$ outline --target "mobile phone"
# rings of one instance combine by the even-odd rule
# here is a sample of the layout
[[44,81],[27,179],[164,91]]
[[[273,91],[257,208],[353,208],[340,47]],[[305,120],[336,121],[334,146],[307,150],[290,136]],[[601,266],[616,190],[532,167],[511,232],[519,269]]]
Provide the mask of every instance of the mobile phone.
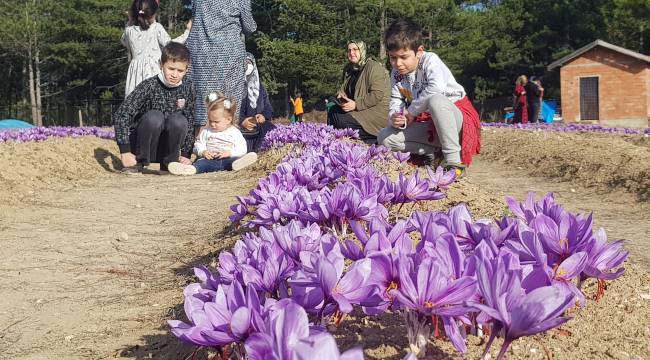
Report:
[[333,97],[333,101],[336,105],[341,106],[348,101],[344,98]]

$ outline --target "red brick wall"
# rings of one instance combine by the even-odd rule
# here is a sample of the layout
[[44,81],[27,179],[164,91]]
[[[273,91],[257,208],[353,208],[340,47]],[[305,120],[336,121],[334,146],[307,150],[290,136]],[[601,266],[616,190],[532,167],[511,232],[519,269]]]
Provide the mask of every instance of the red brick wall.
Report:
[[596,47],[561,67],[561,86],[562,116],[566,122],[580,121],[580,78],[594,76],[599,77],[599,115],[601,122],[621,121],[621,123],[631,120],[650,120],[650,73],[647,63],[632,57],[601,47]]

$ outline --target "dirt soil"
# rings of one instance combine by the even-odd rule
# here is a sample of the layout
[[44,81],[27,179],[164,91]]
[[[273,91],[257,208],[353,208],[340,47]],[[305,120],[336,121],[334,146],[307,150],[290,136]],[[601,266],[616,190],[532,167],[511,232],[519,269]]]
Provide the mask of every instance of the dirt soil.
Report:
[[[190,269],[197,264],[215,265],[219,250],[232,246],[237,236],[228,225],[229,208],[236,195],[246,194],[271,167],[277,156],[241,173],[217,173],[184,178],[159,175],[154,171],[141,176],[126,176],[115,173],[117,148],[112,141],[92,138],[48,140],[42,143],[0,144],[0,266],[0,359],[91,359],[124,358],[185,359],[195,350],[171,337],[164,320],[183,317],[182,288],[194,280]],[[484,153],[470,169],[470,175],[449,191],[449,199],[430,207],[443,208],[466,201],[476,218],[501,216],[505,211],[503,194],[512,194],[521,199],[529,188],[538,192],[555,191],[559,201],[572,210],[594,212],[597,226],[605,227],[611,239],[625,238],[632,254],[625,277],[610,283],[605,296],[600,302],[590,301],[585,309],[574,311],[576,317],[560,330],[515,342],[508,359],[650,359],[650,284],[648,204],[643,200],[642,178],[638,184],[603,181],[589,182],[587,178],[608,179],[594,170],[608,165],[582,167],[580,172],[595,171],[592,177],[540,171],[547,163],[517,160],[515,155],[528,140],[520,140],[526,136],[548,138],[552,146],[534,147],[535,155],[551,162],[570,161],[557,156],[555,137],[489,130],[485,135]],[[341,349],[362,344],[368,359],[401,359],[407,346],[401,317],[389,313],[373,319],[356,313],[334,331]],[[584,158],[611,159],[597,154],[605,149],[612,150],[615,139],[589,135],[584,147],[571,146]],[[460,358],[447,342],[435,339],[428,349],[430,359]],[[635,153],[615,156],[647,159],[649,146],[621,140],[619,151],[627,149],[621,144],[628,142]],[[470,337],[468,359],[478,359],[484,339]],[[530,173],[569,178],[572,183],[531,176]],[[589,282],[586,292],[593,295],[596,284]],[[493,359],[501,343],[494,342],[492,354]],[[577,142],[581,135],[573,134],[570,140]],[[608,185],[621,191],[610,192]],[[505,165],[495,160],[507,159]]]

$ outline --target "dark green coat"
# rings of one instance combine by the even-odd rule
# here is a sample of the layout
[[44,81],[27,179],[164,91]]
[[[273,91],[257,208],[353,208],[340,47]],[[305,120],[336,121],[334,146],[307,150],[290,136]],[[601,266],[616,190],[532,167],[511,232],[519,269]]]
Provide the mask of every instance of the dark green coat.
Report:
[[[362,69],[356,84],[354,98],[356,105],[356,109],[350,113],[366,132],[376,136],[381,129],[385,127],[387,123],[390,97],[390,87],[389,74],[385,67],[378,62],[369,58]],[[346,68],[343,75],[343,83],[339,90],[344,93],[351,75]]]

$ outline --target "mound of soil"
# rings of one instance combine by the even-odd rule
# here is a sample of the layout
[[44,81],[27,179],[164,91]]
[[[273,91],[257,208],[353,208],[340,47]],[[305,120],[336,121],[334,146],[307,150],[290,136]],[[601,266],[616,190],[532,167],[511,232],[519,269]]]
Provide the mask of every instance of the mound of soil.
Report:
[[483,143],[481,158],[502,162],[508,166],[526,169],[532,175],[549,177],[580,182],[585,185],[598,187],[602,190],[622,189],[635,195],[639,201],[650,201],[650,138],[642,136],[624,136],[605,134],[583,133],[566,133],[542,131],[527,131],[503,129],[485,129],[482,131]]
[[52,138],[42,142],[18,143],[14,142],[0,143],[0,201],[15,202],[45,189],[51,189],[60,190],[91,182],[98,178],[103,178],[120,167],[118,148],[114,140],[101,139],[91,136],[80,138]]

